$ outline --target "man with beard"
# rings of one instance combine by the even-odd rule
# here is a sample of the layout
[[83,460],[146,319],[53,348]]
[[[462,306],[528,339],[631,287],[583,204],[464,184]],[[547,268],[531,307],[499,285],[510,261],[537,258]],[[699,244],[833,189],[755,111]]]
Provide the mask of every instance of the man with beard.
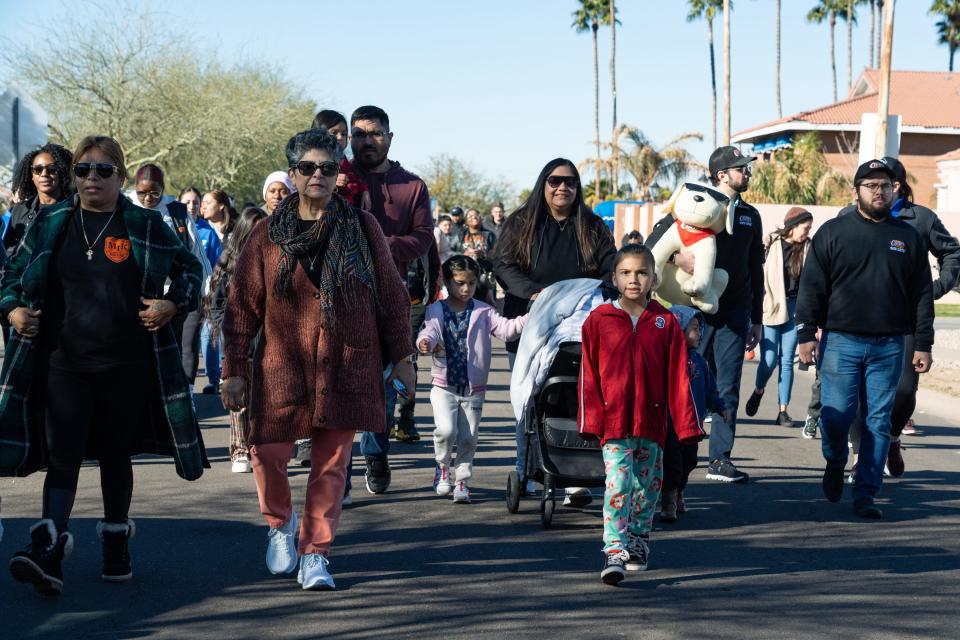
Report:
[[[821,415],[822,450],[826,465],[822,480],[824,494],[831,503],[841,500],[848,452],[848,434],[861,400],[864,407],[864,424],[853,494],[855,512],[862,517],[875,519],[883,516],[873,499],[880,488],[890,442],[891,416],[901,370],[905,335],[915,334],[914,368],[919,374],[930,370],[934,318],[931,273],[922,241],[916,231],[908,224],[891,216],[896,173],[882,160],[870,160],[859,167],[854,178],[857,212],[827,221],[815,235],[802,273],[796,310],[800,360],[808,365],[817,360],[821,382]],[[818,345],[816,330],[823,331]]]
[[[725,230],[716,235],[717,255],[715,267],[729,272],[729,282],[719,300],[719,310],[714,314],[706,314],[699,351],[710,364],[715,374],[719,394],[727,407],[733,410],[732,420],[727,423],[720,414],[712,414],[709,444],[709,462],[706,479],[729,483],[747,483],[749,475],[738,469],[730,459],[735,437],[741,378],[745,352],[756,348],[762,334],[762,310],[764,290],[763,260],[764,256],[762,222],[758,211],[742,199],[741,194],[747,192],[751,175],[750,163],[756,158],[744,155],[736,147],[724,146],[714,150],[709,159],[710,180],[714,187],[736,202],[732,235]],[[666,215],[655,227],[645,243],[651,248],[675,221],[671,215]],[[674,265],[692,275],[694,267],[693,253],[682,251],[673,256]]]
[[[390,131],[388,115],[377,106],[363,106],[355,110],[351,117],[351,143],[357,172],[367,183],[372,204],[371,211],[380,224],[401,278],[406,283],[411,296],[411,323],[414,336],[418,334],[424,317],[426,304],[430,301],[430,271],[427,256],[434,243],[433,229],[434,225],[427,186],[419,177],[403,169],[399,163],[387,159],[394,133]],[[390,470],[387,458],[389,450],[389,433],[375,434],[365,432],[361,438],[361,451],[366,461],[366,485],[369,492],[376,494],[384,493],[390,484]],[[413,422],[412,401],[402,412],[402,441],[420,440]],[[387,388],[387,417],[392,419],[394,404],[390,399],[395,395],[392,388]],[[421,274],[411,280],[410,273]],[[415,390],[409,389],[411,401]]]

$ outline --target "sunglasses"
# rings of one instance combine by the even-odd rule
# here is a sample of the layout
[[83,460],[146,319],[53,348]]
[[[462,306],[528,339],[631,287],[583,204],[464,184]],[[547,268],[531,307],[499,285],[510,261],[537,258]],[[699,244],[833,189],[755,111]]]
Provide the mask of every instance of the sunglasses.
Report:
[[547,184],[552,188],[557,188],[562,184],[571,189],[576,189],[578,186],[578,181],[576,177],[572,176],[557,176],[551,175],[546,178]]
[[104,179],[111,177],[114,173],[118,172],[118,168],[114,165],[109,163],[77,163],[73,165],[73,173],[78,178],[86,178],[89,174],[91,170],[95,171],[98,176]]
[[159,191],[136,191],[136,195],[141,199],[148,197],[154,199],[160,199],[163,193]]
[[692,183],[686,183],[685,186],[687,190],[697,192],[707,193],[715,200],[723,204],[729,202],[729,197],[717,190],[712,189],[703,185]]
[[45,173],[52,176],[56,174],[56,165],[52,164],[47,165],[40,164],[32,166],[32,170],[33,174],[39,176]]
[[336,176],[339,172],[339,164],[333,161],[327,161],[319,163],[308,161],[301,161],[292,165],[303,177],[312,177],[318,168],[322,176],[327,177],[331,177]]

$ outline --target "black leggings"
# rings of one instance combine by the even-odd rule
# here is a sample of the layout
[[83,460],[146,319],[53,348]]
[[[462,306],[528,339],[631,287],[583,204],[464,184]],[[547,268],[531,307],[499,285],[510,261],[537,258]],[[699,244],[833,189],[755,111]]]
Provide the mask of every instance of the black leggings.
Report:
[[104,372],[88,373],[50,369],[47,374],[45,418],[46,443],[48,451],[48,467],[43,489],[43,518],[52,518],[59,531],[66,530],[76,493],[79,471],[90,443],[95,447],[99,462],[105,522],[126,523],[132,495],[133,477],[130,457],[136,446],[136,432],[145,412],[151,386],[148,365],[125,365]]

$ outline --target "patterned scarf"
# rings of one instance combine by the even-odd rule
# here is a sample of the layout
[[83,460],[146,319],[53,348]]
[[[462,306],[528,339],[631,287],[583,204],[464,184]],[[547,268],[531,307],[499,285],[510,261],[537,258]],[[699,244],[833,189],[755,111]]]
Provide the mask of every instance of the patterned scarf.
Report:
[[453,311],[444,300],[441,304],[443,313],[443,338],[447,361],[447,381],[448,387],[453,387],[458,395],[466,395],[469,383],[468,372],[468,354],[467,335],[470,317],[474,308],[474,303],[471,298],[464,310],[460,312]]
[[334,303],[335,290],[338,289],[349,298],[357,294],[350,280],[354,279],[371,290],[375,301],[377,286],[372,255],[358,210],[348,205],[342,197],[335,194],[328,204],[326,212],[313,227],[301,233],[298,223],[299,194],[295,192],[280,202],[269,221],[269,239],[280,247],[281,255],[278,262],[275,293],[282,297],[288,294],[290,279],[300,257],[308,258],[322,256],[321,269],[318,288],[321,294],[321,310],[331,326],[335,324]]

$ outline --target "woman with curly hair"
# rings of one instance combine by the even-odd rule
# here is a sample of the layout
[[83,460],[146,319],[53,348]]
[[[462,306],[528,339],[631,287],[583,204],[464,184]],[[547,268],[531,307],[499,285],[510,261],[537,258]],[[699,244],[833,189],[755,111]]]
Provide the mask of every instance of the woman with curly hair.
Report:
[[3,239],[8,258],[12,256],[30,224],[36,217],[40,208],[61,201],[73,193],[73,183],[70,171],[73,160],[71,152],[58,144],[49,143],[25,155],[16,167],[12,187],[13,198],[16,203],[11,210],[11,218]]

